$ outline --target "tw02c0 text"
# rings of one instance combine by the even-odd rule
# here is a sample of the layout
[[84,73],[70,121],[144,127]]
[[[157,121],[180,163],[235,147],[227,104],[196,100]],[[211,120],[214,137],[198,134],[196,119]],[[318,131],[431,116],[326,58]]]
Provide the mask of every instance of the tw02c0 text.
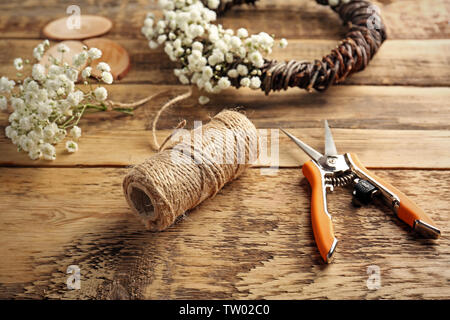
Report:
[[270,308],[268,304],[263,305],[259,304],[224,304],[220,306],[202,306],[185,304],[187,305],[180,307],[179,312],[180,315],[196,315],[205,316],[208,318],[216,314],[229,315],[266,315],[270,314]]
[[242,304],[237,305],[229,304],[223,304],[224,312],[227,315],[267,315],[271,312],[270,311],[269,305],[258,305],[248,304],[250,305]]

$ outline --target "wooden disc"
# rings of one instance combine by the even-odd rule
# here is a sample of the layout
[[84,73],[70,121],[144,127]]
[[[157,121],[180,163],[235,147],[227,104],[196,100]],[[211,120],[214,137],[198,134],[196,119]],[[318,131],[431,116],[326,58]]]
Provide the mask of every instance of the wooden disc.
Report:
[[104,62],[108,64],[111,68],[111,73],[115,80],[123,78],[129,70],[131,66],[129,54],[127,52],[121,45],[114,41],[108,39],[102,38],[94,38],[92,39],[84,40],[84,44],[90,48],[96,47],[102,51],[102,57],[99,59],[92,62],[92,72],[91,74],[95,77],[101,77],[101,72],[96,67],[99,62]]
[[[39,63],[44,66],[51,64],[49,60],[51,56],[60,60],[62,55],[63,58],[63,62],[67,62],[71,67],[73,63],[73,56],[82,52],[85,45],[83,42],[70,40],[68,41],[64,41],[55,44],[48,49],[43,56]],[[64,55],[57,51],[60,44],[64,44],[71,50],[64,53]],[[79,76],[79,80],[81,75],[81,71],[87,66],[87,62],[84,64],[76,68],[80,72]]]
[[91,15],[80,15],[79,18],[80,19],[79,28],[69,27],[75,23],[74,19],[78,17],[71,16],[60,18],[49,23],[44,27],[43,32],[46,37],[56,40],[80,40],[99,36],[108,32],[112,27],[112,22],[108,19],[104,17]]

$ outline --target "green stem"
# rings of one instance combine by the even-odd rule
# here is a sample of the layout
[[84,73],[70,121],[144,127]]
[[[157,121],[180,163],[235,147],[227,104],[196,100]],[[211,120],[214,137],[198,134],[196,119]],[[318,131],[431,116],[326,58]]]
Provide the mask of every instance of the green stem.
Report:
[[[106,105],[102,104],[100,106],[89,104],[85,104],[76,108],[78,109],[82,108],[75,122],[73,124],[72,121],[76,118],[73,116],[63,124],[59,127],[63,129],[64,129],[78,125],[78,124],[81,119],[81,118],[88,109],[93,109],[94,111],[92,112],[100,111],[98,112],[103,112],[108,111],[108,109]],[[114,111],[121,112],[130,115],[134,115],[133,110],[135,109],[131,108],[119,107],[115,107],[111,109]]]
[[133,108],[128,108],[118,107],[114,107],[113,110],[114,111],[120,112],[130,115],[134,115]]
[[81,112],[80,111],[80,115],[79,115],[77,120],[75,124],[74,125],[74,126],[78,125],[79,122],[86,109],[87,105],[84,105],[84,106]]
[[99,106],[88,104],[87,105],[86,103],[85,108],[98,110],[99,111],[107,111],[107,107],[103,104],[102,104]]
[[69,126],[69,123],[76,117],[72,116],[63,124],[62,124],[61,128],[64,129],[68,126]]

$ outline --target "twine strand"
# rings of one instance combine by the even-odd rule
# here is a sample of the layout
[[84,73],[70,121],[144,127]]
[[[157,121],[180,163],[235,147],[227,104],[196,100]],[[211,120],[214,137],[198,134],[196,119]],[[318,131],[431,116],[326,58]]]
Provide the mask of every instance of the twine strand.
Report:
[[[158,111],[152,123],[152,128],[153,144],[152,148],[156,151],[160,152],[162,148],[167,142],[172,137],[173,133],[166,137],[162,145],[159,144],[157,139],[156,132],[156,127],[158,122],[161,115],[164,111],[178,102],[188,98],[192,95],[192,88],[188,88],[190,89],[185,93],[180,95],[172,99],[162,106]],[[181,128],[181,124],[184,128],[185,123],[186,123],[184,119],[177,125],[176,129],[177,129]]]
[[151,100],[155,97],[161,93],[162,92],[157,92],[159,93],[156,93],[141,99],[134,102],[128,103],[124,103],[111,100],[106,101],[106,102],[111,109],[114,108],[130,108],[135,109],[140,106],[146,103]]

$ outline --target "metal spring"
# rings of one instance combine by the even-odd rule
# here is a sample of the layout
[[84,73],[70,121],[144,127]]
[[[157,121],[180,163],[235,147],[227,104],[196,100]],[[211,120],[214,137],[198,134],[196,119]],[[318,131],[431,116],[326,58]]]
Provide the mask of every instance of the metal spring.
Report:
[[333,186],[334,187],[340,187],[348,185],[350,183],[357,177],[355,173],[353,172],[348,172],[350,173],[346,173],[340,176],[336,176],[326,177],[325,179],[325,183]]

